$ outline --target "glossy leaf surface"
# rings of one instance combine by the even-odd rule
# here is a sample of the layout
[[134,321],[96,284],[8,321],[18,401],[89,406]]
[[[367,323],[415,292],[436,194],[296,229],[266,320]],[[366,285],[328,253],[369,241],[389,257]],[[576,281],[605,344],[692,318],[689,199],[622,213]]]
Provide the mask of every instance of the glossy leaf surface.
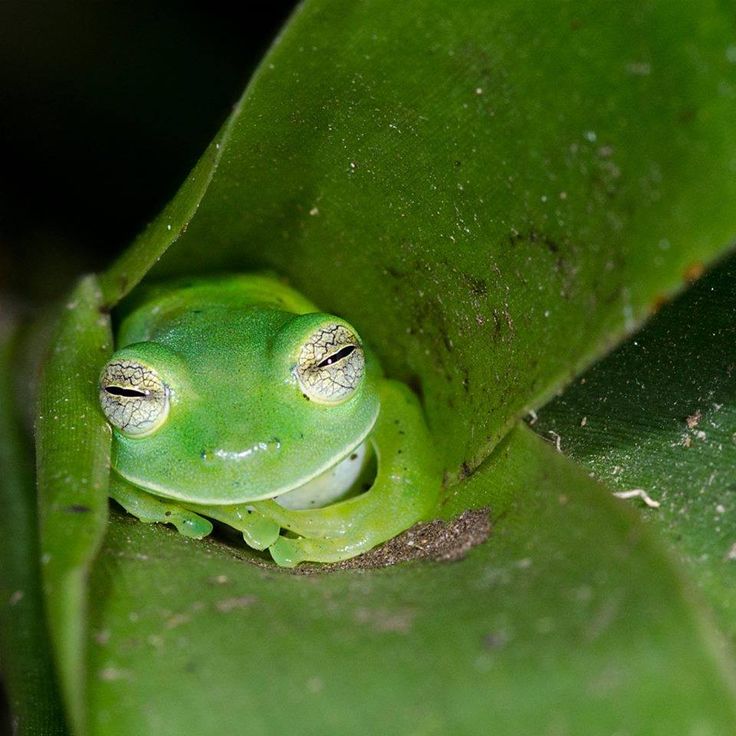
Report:
[[447,514],[468,504],[493,507],[511,483],[513,494],[489,541],[458,563],[409,563],[385,569],[302,575],[250,565],[242,551],[209,542],[193,542],[116,515],[96,569],[92,592],[97,604],[91,633],[92,661],[89,671],[93,734],[246,732],[254,734],[285,733],[298,726],[300,733],[476,733],[492,720],[494,734],[545,733],[585,734],[636,733],[646,724],[646,734],[727,733],[736,726],[730,677],[696,600],[646,530],[600,486],[529,431],[517,430],[469,482],[469,495],[452,499]]
[[736,641],[736,344],[736,260],[731,257],[675,303],[663,309],[641,333],[594,368],[542,413],[537,427],[542,434],[557,433],[561,438],[561,448],[618,491],[640,488],[661,504],[659,509],[644,512],[651,524],[661,528],[711,601],[732,641]]
[[[283,731],[300,721],[313,731],[363,732],[369,727],[425,733],[472,730],[493,721],[498,733],[600,733],[623,732],[720,734],[736,730],[731,667],[707,614],[649,532],[585,474],[522,429],[503,439],[522,413],[542,403],[726,249],[734,234],[736,75],[729,15],[716,4],[671,3],[539,6],[513,2],[352,3],[312,0],[301,7],[261,66],[235,112],[171,205],[107,274],[83,281],[64,315],[44,381],[39,438],[42,538],[51,629],[68,708],[79,733],[126,733]],[[406,380],[421,394],[453,485],[445,512],[490,503],[495,525],[493,538],[460,564],[409,564],[386,570],[301,577],[247,565],[244,552],[216,543],[195,543],[115,514],[88,590],[90,569],[104,528],[109,433],[95,405],[94,383],[111,345],[107,312],[144,277],[272,268],[320,305],[352,321],[394,377]]]
[[421,386],[433,428],[442,428],[449,472],[457,476],[464,462],[474,467],[525,409],[538,406],[587,362],[611,345],[732,241],[736,231],[727,203],[736,199],[736,141],[730,131],[736,112],[736,66],[727,60],[732,37],[729,18],[709,5],[658,3],[539,6],[513,2],[346,3],[339,0],[320,0],[304,4],[262,65],[228,125],[217,168],[188,227],[154,272],[157,276],[214,270],[275,269],[322,306],[349,318],[380,353],[391,373]]

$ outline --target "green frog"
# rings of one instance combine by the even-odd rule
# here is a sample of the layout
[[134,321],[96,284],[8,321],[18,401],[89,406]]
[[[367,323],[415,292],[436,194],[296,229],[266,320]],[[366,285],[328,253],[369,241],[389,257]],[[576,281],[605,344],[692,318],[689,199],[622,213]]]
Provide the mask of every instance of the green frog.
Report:
[[268,551],[277,564],[289,568],[303,561],[336,562],[361,554],[431,515],[438,501],[442,470],[417,398],[404,384],[384,377],[377,360],[348,321],[320,311],[302,295],[272,276],[253,274],[179,281],[142,290],[144,295],[122,320],[117,335],[117,350],[103,368],[99,382],[100,405],[113,430],[111,497],[141,521],[171,523],[184,535],[201,539],[212,531],[211,518],[237,529],[251,548]]

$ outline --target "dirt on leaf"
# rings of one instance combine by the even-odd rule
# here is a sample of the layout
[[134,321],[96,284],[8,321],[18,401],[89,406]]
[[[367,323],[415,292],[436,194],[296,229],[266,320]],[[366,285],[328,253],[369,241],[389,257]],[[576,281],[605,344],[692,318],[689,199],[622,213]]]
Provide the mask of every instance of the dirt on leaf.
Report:
[[383,544],[357,557],[337,563],[325,564],[304,563],[294,568],[293,572],[299,574],[315,574],[337,570],[358,569],[372,569],[390,566],[398,563],[415,560],[450,562],[464,558],[472,548],[486,541],[491,533],[490,509],[484,508],[467,510],[450,521],[439,520],[418,524]]

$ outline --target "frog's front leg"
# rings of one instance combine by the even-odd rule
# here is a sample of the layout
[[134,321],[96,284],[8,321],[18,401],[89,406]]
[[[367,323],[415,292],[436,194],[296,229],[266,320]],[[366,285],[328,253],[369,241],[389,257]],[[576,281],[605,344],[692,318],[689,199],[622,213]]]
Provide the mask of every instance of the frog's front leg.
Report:
[[269,550],[278,565],[290,567],[302,561],[335,562],[355,556],[389,539],[430,515],[436,506],[441,483],[441,469],[418,402],[413,393],[401,383],[385,379],[380,388],[381,410],[371,438],[377,457],[377,475],[371,488],[361,495],[317,510],[286,510],[273,501],[253,502],[253,507],[299,537],[279,537]]
[[213,528],[211,522],[195,513],[175,503],[163,500],[131,484],[113,472],[110,479],[109,495],[129,513],[146,523],[172,523],[182,535],[198,539],[209,535]]

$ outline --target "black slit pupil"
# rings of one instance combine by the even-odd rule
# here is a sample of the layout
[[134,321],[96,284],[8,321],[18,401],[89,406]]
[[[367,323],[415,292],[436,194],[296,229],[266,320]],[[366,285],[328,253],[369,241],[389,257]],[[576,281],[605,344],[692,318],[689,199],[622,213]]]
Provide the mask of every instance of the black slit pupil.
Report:
[[109,394],[116,396],[135,398],[144,398],[147,394],[146,392],[134,389],[115,386],[106,386],[105,391]]
[[318,364],[318,368],[329,366],[349,356],[357,347],[353,345],[349,345],[342,348],[337,352],[322,361]]

